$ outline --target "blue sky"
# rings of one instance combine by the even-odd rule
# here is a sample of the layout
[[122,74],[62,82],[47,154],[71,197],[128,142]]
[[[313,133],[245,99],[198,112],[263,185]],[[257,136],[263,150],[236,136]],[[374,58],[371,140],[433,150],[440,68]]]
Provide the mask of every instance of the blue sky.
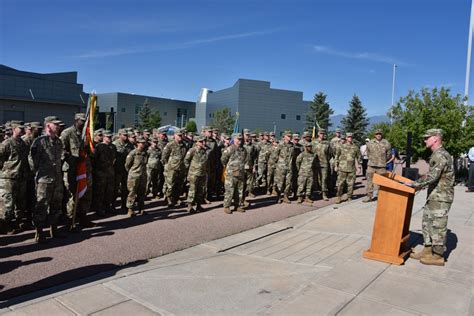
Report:
[[290,0],[236,0],[152,1],[94,0],[0,0],[0,63],[21,70],[44,73],[66,71],[78,71],[78,79],[86,92],[124,92],[195,101],[202,87],[217,90],[229,87],[239,78],[270,81],[273,88],[303,91],[305,100],[311,100],[316,91],[324,91],[336,114],[345,114],[352,95],[357,94],[371,116],[385,114],[391,102],[393,64],[397,63],[396,100],[412,89],[417,91],[424,87],[449,87],[453,93],[463,93],[471,1],[467,0]]

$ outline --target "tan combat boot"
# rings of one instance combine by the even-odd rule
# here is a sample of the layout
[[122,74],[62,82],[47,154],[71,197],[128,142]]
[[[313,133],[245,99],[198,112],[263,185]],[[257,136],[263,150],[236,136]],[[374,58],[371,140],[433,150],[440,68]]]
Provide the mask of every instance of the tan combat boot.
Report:
[[245,212],[245,209],[243,207],[240,206],[236,208],[235,211],[238,212],[243,212],[241,213]]
[[431,256],[432,254],[432,246],[424,246],[424,248],[419,252],[415,253],[412,251],[411,255],[410,253],[410,258],[417,260],[419,260],[425,257]]
[[229,207],[224,207],[224,212],[227,214],[232,214],[232,212]]
[[43,229],[41,228],[36,228],[35,233],[35,242],[38,243],[43,243],[47,242],[46,238],[43,233]]
[[288,195],[285,194],[283,198],[283,202],[289,204],[291,204],[291,200],[290,202]]
[[337,196],[335,202],[335,204],[340,204],[341,202],[341,197],[339,196]]
[[311,204],[312,206],[313,201],[308,197],[307,196],[304,200],[304,203]]
[[434,253],[430,256],[422,257],[420,260],[421,263],[427,265],[445,266],[445,262],[444,257],[435,253]]
[[353,201],[352,200],[352,196],[348,196],[347,198],[347,202]]
[[299,197],[297,203],[299,204],[303,203],[303,197]]
[[329,201],[329,199],[326,192],[323,192],[322,196],[324,201]]
[[368,195],[361,201],[364,203],[371,202],[372,200],[372,195]]
[[130,208],[128,210],[127,216],[128,214],[128,217],[133,217],[135,215],[133,210],[134,209]]
[[188,204],[188,205],[187,209],[188,213],[192,214],[196,212],[195,211],[192,204]]
[[50,237],[53,238],[64,238],[67,237],[63,234],[59,233],[59,231],[56,225],[51,225],[50,228]]
[[146,215],[146,211],[142,209],[140,210],[139,211],[139,215]]

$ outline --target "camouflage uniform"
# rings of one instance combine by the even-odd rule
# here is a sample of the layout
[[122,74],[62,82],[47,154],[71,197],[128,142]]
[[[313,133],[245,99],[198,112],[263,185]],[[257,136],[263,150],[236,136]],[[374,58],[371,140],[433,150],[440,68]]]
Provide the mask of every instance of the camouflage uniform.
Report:
[[[120,193],[121,199],[122,209],[126,209],[126,200],[128,195],[127,182],[128,175],[125,168],[125,164],[126,158],[130,152],[135,148],[128,140],[124,141],[118,139],[113,142],[116,148],[116,158],[114,166],[114,201],[116,201]],[[119,130],[119,134],[126,132],[123,130]]]
[[450,154],[443,147],[439,147],[432,154],[429,161],[429,170],[426,176],[423,180],[418,180],[413,183],[415,187],[424,187],[428,186],[427,199],[426,203],[423,208],[422,229],[425,246],[432,246],[432,252],[442,257],[446,249],[447,225],[448,215],[454,196],[454,173],[453,160]]
[[384,175],[386,172],[386,163],[391,156],[391,145],[386,139],[382,139],[379,141],[373,138],[367,145],[368,164],[367,175],[367,195],[368,199],[372,199],[374,189],[373,180],[373,176],[375,173]]
[[207,150],[208,154],[210,167],[208,171],[207,194],[209,196],[217,194],[216,183],[217,177],[217,173],[218,145],[216,141],[213,137],[206,137],[206,145],[209,149]]
[[254,174],[254,169],[258,154],[256,147],[251,141],[247,141],[249,142],[244,142],[243,146],[247,153],[246,158],[245,165],[245,169],[244,192],[244,197],[248,196],[249,194],[253,194],[255,181]]
[[[159,196],[162,197],[163,195],[165,181],[164,172],[164,166],[162,162],[161,164],[161,168],[158,172],[158,177],[157,188]],[[162,154],[164,150],[164,149],[168,142],[167,138],[165,139],[161,139],[161,137],[158,141],[157,146],[161,151]]]
[[117,154],[117,150],[114,144],[99,143],[96,147],[94,151],[93,180],[94,178],[93,200],[93,204],[96,209],[94,210],[99,214],[103,214],[106,212],[112,212],[114,199],[115,183],[110,179],[115,179],[114,170],[114,164]]
[[313,141],[313,152],[317,155],[317,159],[315,159],[315,166],[314,170],[315,174],[315,182],[319,189],[323,194],[323,195],[327,194],[328,190],[329,163],[330,153],[330,143],[326,140],[321,141],[317,139],[317,140]]
[[296,167],[298,171],[298,186],[297,193],[298,197],[305,198],[303,197],[311,198],[313,179],[313,167],[316,156],[313,152],[307,152],[306,150],[300,154],[296,159]]
[[[127,170],[128,174],[127,182],[128,194],[126,207],[129,209],[129,216],[130,214],[130,210],[133,210],[135,203],[137,204],[139,212],[144,209],[144,202],[146,193],[147,175],[147,168],[146,170],[148,155],[145,148],[142,152],[138,149],[134,149],[127,155],[125,165],[125,169]],[[140,142],[146,142],[142,139],[136,140]]]
[[268,170],[268,164],[271,151],[271,144],[268,140],[264,140],[260,142],[259,141],[258,160],[258,171],[257,184],[264,186],[262,187],[267,187],[268,181],[267,182]]
[[[33,222],[36,228],[44,228],[48,222],[52,225],[56,225],[60,215],[63,196],[63,177],[61,165],[61,161],[63,154],[63,146],[61,141],[58,136],[53,138],[47,135],[36,138],[32,145],[29,156],[29,162],[31,170],[35,173],[36,193],[36,205],[33,216]],[[52,120],[54,123],[58,120]]]
[[286,144],[283,140],[277,148],[275,154],[277,158],[276,166],[275,179],[275,183],[279,200],[281,197],[281,193],[284,193],[285,198],[287,199],[291,191],[292,179],[293,175],[292,171],[292,167],[294,158],[294,144],[290,141]]
[[[205,148],[201,148],[197,146],[193,146],[187,153],[184,160],[184,164],[188,172],[187,179],[189,183],[189,189],[187,199],[188,204],[192,206],[197,205],[199,209],[205,198],[204,191],[204,186],[205,188],[209,169],[209,161],[208,152]],[[202,137],[200,141],[205,141]]]
[[[330,163],[330,180],[329,189],[332,191],[337,185],[338,175],[340,173],[335,171],[335,156],[337,152],[338,148],[343,144],[340,143],[341,139],[341,138],[336,136],[331,139],[330,144],[330,150],[331,154]],[[338,129],[336,129],[336,132],[341,131]]]
[[274,143],[276,144],[272,144],[269,150],[270,153],[268,161],[267,172],[268,185],[267,188],[267,193],[270,194],[273,192],[276,193],[275,182],[276,163],[278,159],[277,152],[278,143]]
[[360,151],[358,146],[354,144],[345,143],[338,146],[337,149],[334,161],[334,166],[338,173],[337,182],[337,191],[336,196],[339,197],[342,195],[345,183],[347,182],[347,195],[348,199],[351,199],[353,194],[353,189],[356,177],[356,161],[360,162],[361,158],[360,155]]
[[163,172],[163,166],[161,162],[161,158],[162,154],[161,149],[157,146],[150,146],[148,149],[147,177],[147,191],[152,193],[153,197],[157,196],[159,192],[158,190],[158,186],[159,174]]
[[28,160],[28,147],[20,137],[11,137],[0,144],[0,220],[9,223],[16,218],[16,225],[25,221],[26,199],[25,200],[26,188],[26,177],[29,171]]
[[168,200],[168,204],[176,204],[181,193],[183,183],[185,179],[185,172],[184,159],[187,151],[186,146],[183,142],[179,143],[175,140],[166,145],[163,151],[162,158],[162,162],[164,166],[165,172],[166,190],[165,195]]
[[247,150],[234,144],[226,148],[223,153],[221,160],[226,169],[225,184],[224,208],[230,208],[233,199],[236,208],[243,204],[244,198],[245,161],[247,160]]
[[[294,147],[292,163],[292,186],[291,188],[294,195],[295,196],[297,196],[299,184],[298,186],[298,179],[299,175],[297,166],[296,165],[296,160],[299,155],[305,151],[304,147],[301,143],[297,142],[299,143],[294,143]],[[294,133],[293,138],[294,139],[300,135]]]

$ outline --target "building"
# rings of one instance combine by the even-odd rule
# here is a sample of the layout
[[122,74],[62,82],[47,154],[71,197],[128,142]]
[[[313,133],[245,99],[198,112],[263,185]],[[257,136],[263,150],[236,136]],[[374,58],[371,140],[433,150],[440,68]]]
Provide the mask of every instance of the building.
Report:
[[185,127],[187,123],[190,119],[194,119],[195,115],[195,110],[196,104],[193,102],[155,97],[115,92],[113,93],[102,93],[97,95],[97,103],[100,113],[113,113],[114,119],[114,131],[124,127],[137,126],[139,118],[138,114],[145,103],[153,110],[158,110],[161,116],[161,125],[171,125],[181,127]]
[[10,120],[35,121],[42,122],[46,116],[55,115],[69,125],[73,123],[75,113],[86,110],[88,95],[83,92],[83,85],[77,82],[77,72],[68,72],[43,74],[21,71],[8,67],[4,65],[0,65],[0,125]]
[[306,128],[306,114],[309,109],[309,101],[303,101],[303,92],[286,90],[276,89],[270,87],[270,82],[244,79],[239,79],[232,87],[217,91],[211,91],[207,89],[203,88],[196,104],[196,123],[199,129],[210,124],[212,120],[214,112],[225,107],[229,107],[232,113],[240,112],[239,127],[260,131],[275,131],[277,135],[281,135],[286,130],[300,133]]

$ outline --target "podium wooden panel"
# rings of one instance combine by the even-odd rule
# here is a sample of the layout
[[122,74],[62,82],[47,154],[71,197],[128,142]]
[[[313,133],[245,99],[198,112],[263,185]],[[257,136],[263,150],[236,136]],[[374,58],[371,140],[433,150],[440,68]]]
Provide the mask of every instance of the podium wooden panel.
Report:
[[408,247],[408,242],[410,238],[410,234],[409,229],[412,211],[415,189],[405,185],[399,182],[413,182],[409,179],[389,172],[384,175],[374,174],[373,183],[379,185],[376,214],[373,229],[370,249],[363,253],[363,257],[366,258],[400,265],[404,263],[405,258],[411,251]]

